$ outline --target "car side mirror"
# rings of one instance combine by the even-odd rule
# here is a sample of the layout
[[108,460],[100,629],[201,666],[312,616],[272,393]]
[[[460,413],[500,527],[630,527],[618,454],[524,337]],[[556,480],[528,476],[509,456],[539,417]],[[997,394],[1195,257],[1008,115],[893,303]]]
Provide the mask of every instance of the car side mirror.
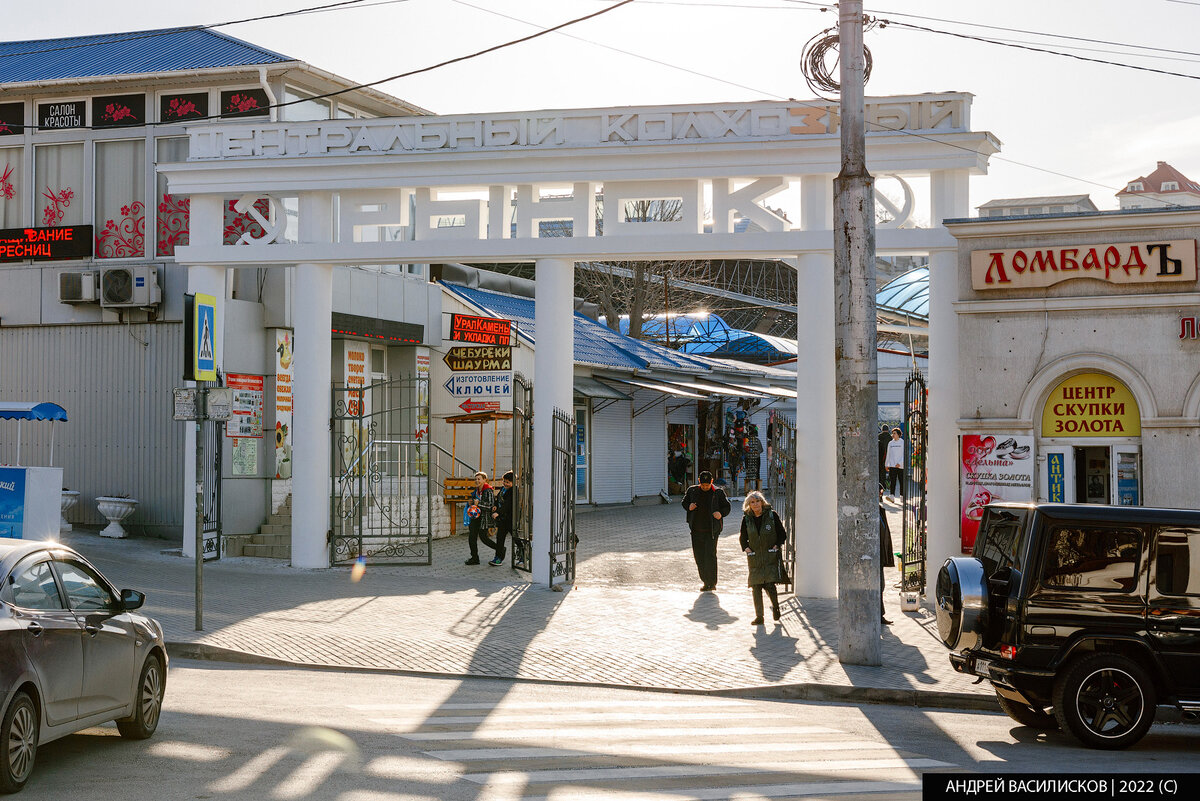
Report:
[[132,611],[138,609],[144,605],[145,601],[145,597],[144,593],[130,589],[122,589],[121,594],[122,606],[125,611]]

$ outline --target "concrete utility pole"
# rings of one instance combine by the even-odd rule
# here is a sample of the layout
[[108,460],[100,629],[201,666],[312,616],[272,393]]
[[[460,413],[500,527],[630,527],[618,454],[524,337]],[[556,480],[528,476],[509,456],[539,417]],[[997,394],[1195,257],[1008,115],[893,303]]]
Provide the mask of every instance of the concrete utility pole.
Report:
[[863,0],[844,0],[839,5],[840,104],[841,124],[841,171],[834,182],[835,341],[838,456],[837,479],[839,638],[839,662],[872,666],[881,664],[877,447],[877,335],[874,308],[876,285],[874,274],[875,244],[873,181],[865,166]]

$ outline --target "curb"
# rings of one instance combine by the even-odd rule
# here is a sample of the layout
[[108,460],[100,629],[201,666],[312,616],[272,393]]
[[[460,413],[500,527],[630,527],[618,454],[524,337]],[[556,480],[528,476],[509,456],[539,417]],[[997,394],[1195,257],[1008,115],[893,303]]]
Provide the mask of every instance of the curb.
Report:
[[238,651],[201,643],[166,641],[166,647],[170,658],[238,664],[284,667],[313,670],[366,673],[431,678],[451,678],[512,681],[519,683],[635,690],[649,692],[767,700],[783,700],[905,706],[923,708],[938,708],[968,711],[1000,712],[992,695],[928,690],[894,689],[808,683],[802,684],[771,685],[714,690],[531,678],[450,672],[409,670],[352,665],[306,663]]

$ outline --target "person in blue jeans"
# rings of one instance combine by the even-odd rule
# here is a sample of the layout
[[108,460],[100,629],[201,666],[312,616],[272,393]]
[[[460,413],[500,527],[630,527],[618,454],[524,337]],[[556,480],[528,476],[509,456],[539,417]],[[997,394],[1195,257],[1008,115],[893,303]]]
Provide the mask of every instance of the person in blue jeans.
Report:
[[492,519],[492,508],[494,504],[494,490],[487,481],[487,473],[480,471],[475,474],[476,487],[471,494],[467,509],[468,525],[468,540],[470,555],[464,564],[471,565],[479,565],[478,543],[481,540],[494,550],[497,546],[487,533],[487,527]]

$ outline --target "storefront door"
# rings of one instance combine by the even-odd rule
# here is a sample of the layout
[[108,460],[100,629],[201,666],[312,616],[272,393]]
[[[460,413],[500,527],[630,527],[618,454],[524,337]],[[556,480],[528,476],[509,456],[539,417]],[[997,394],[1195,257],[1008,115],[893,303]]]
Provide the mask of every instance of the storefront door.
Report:
[[1112,447],[1111,474],[1111,484],[1114,488],[1112,504],[1124,506],[1141,506],[1140,479],[1140,449],[1137,445],[1121,444]]
[[681,494],[691,485],[695,483],[696,425],[669,423],[667,437],[667,457],[668,485],[670,494]]
[[1074,448],[1066,445],[1049,445],[1039,449],[1042,457],[1038,459],[1039,467],[1039,501],[1055,503],[1075,503],[1075,471]]

